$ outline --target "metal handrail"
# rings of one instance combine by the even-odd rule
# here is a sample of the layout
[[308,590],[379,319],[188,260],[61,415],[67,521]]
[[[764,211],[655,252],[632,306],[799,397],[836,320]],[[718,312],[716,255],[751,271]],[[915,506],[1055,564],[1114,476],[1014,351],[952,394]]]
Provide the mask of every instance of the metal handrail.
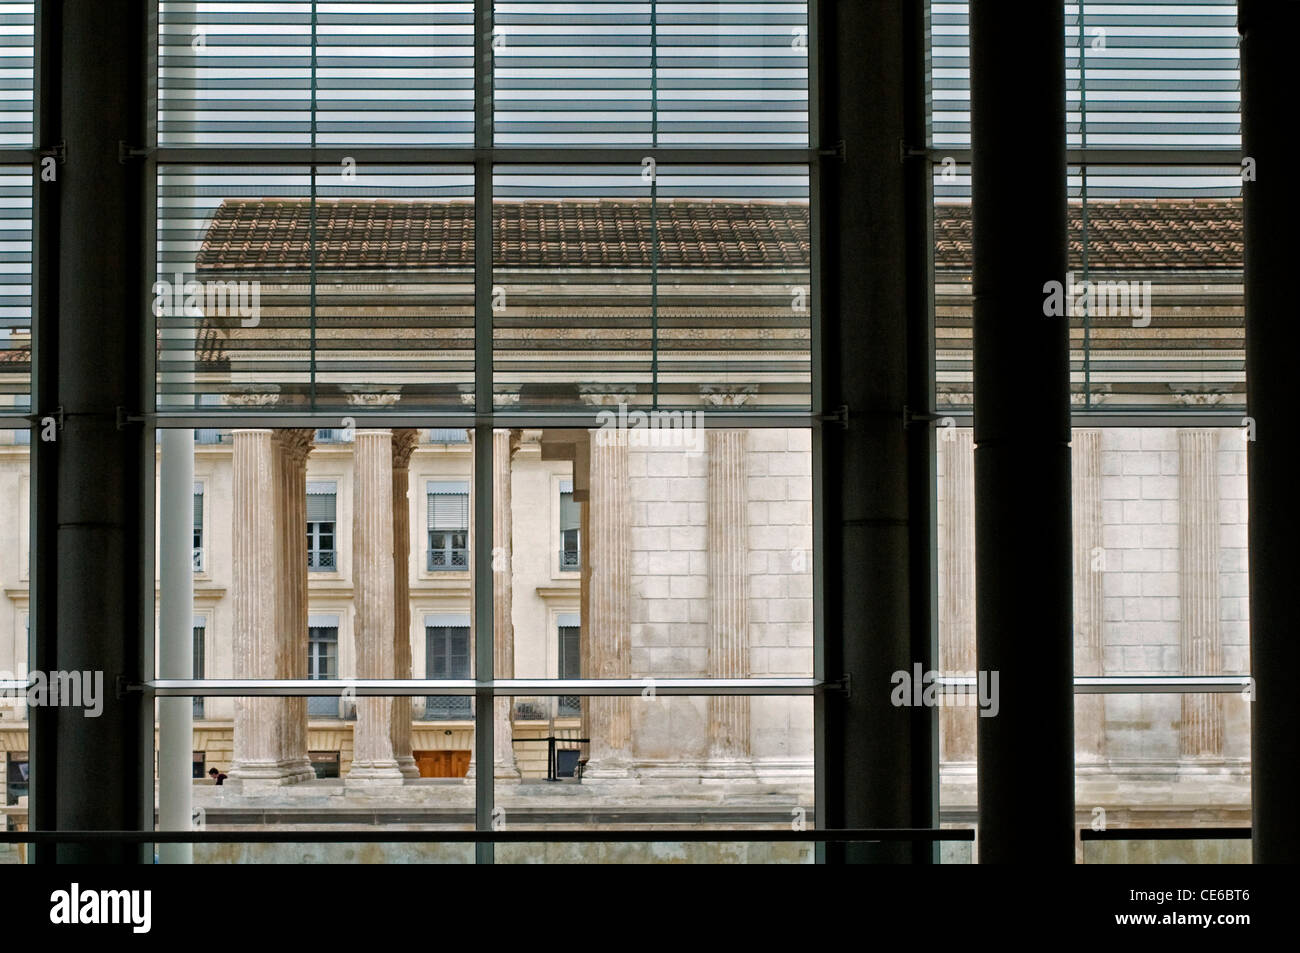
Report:
[[1252,827],[1220,827],[1184,828],[1125,828],[1105,830],[1095,830],[1083,827],[1080,831],[1080,840],[1110,841],[1115,840],[1248,840],[1252,838]]

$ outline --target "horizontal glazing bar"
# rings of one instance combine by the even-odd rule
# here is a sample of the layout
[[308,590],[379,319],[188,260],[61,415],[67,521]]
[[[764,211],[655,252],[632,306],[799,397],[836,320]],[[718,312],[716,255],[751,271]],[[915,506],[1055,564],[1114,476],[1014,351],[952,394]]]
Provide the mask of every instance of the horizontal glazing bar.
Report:
[[[357,427],[470,429],[479,424],[502,428],[596,428],[618,424],[617,409],[612,407],[607,417],[596,413],[502,413],[480,416],[472,414],[350,414]],[[227,414],[164,414],[147,415],[156,427],[185,429],[340,428],[341,415],[336,414],[285,415]],[[689,423],[714,429],[815,427],[820,423],[816,415],[804,412],[713,413],[703,410],[688,412],[699,416],[688,416],[686,411],[674,410],[673,427],[681,427]],[[640,413],[648,416],[651,411],[630,410],[626,426],[653,426],[647,418],[640,424],[631,414]],[[30,426],[24,419],[22,427]]]
[[[1207,428],[1214,427],[1238,428],[1243,426],[1244,410],[1224,411],[1209,411],[1190,408],[1186,411],[1166,410],[1155,412],[1076,412],[1071,415],[1072,426],[1076,428],[1151,427]],[[942,428],[944,419],[952,419],[956,427],[971,427],[974,415],[970,409],[944,409],[936,412],[936,423]]]
[[[131,687],[160,697],[327,696],[381,696],[472,695],[480,691],[490,691],[496,696],[531,695],[578,695],[599,696],[622,695],[688,695],[812,695],[822,684],[811,678],[757,679],[630,679],[504,679],[480,682],[468,679],[336,679],[324,680],[222,679],[159,679]],[[0,691],[22,689],[26,682],[0,682]]]
[[1238,693],[1253,688],[1253,678],[1245,675],[1227,676],[1076,676],[1074,680],[1074,694],[1155,694],[1168,693],[1187,694],[1210,693]]
[[[789,696],[810,695],[837,687],[811,678],[732,679],[715,678],[673,679],[647,677],[622,679],[507,679],[479,682],[469,679],[342,679],[314,680],[236,679],[161,679],[129,686],[158,697],[327,696],[418,696],[429,695],[468,696],[480,691],[491,691],[496,697],[520,695],[551,696],[675,695],[688,696],[725,695],[776,695]],[[1251,689],[1254,680],[1248,675],[1220,676],[1076,676],[1073,681],[1075,694],[1137,694],[1236,693]],[[946,694],[976,694],[980,689],[977,675],[935,675],[931,682]],[[0,679],[0,697],[14,696],[27,690],[28,680]]]
[[[1251,687],[1253,683],[1251,677],[1243,675],[1227,676],[1076,676],[1073,681],[1075,694],[1169,694],[1238,693]],[[975,694],[980,691],[979,679],[974,675],[940,675],[932,678],[932,684],[944,694]]]
[[881,828],[805,830],[727,830],[675,829],[631,830],[610,828],[595,830],[527,830],[501,831],[433,830],[421,831],[399,830],[267,830],[222,832],[208,831],[84,831],[72,832],[48,831],[0,832],[0,843],[53,844],[70,843],[506,843],[805,842],[849,842],[900,841],[905,842],[974,841],[974,829]]
[[[1239,165],[1242,157],[1241,150],[1233,146],[1219,149],[1189,149],[1177,148],[1155,149],[1117,149],[1095,148],[1066,150],[1068,165],[1109,166],[1172,166]],[[947,158],[959,164],[970,164],[972,153],[968,148],[931,147],[924,149],[910,149],[909,154],[913,156],[924,156],[939,166]]]
[[479,161],[507,164],[591,165],[628,163],[639,165],[646,156],[664,164],[680,163],[696,165],[765,165],[806,164],[819,161],[822,152],[813,148],[699,148],[664,146],[647,146],[575,148],[549,147],[498,147],[486,149],[445,147],[324,148],[294,147],[240,148],[168,147],[151,150],[150,155],[159,163],[181,163],[223,165],[301,164],[338,164],[347,158],[358,164],[469,164]]

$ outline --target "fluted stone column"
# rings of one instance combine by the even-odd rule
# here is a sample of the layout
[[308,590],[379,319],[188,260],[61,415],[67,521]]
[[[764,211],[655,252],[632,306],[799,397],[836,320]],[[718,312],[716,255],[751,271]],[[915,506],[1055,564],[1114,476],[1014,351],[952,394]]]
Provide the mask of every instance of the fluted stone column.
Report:
[[[583,537],[584,553],[581,625],[585,653],[584,677],[603,679],[626,678],[630,676],[630,628],[629,605],[631,574],[628,450],[623,433],[595,430],[590,432],[589,499],[584,508]],[[630,775],[631,746],[631,698],[627,696],[598,696],[587,699],[591,757],[584,776],[596,779],[626,778]]]
[[[1102,531],[1102,490],[1101,431],[1097,429],[1073,430],[1072,446],[1074,617],[1074,672],[1082,677],[1103,675],[1102,629],[1103,623],[1103,588],[1106,559]],[[1104,695],[1075,694],[1076,758],[1080,760],[1100,760],[1105,757]]]
[[[590,494],[589,489],[580,501],[575,493],[575,500],[580,503],[579,514],[580,563],[579,570],[579,639],[580,677],[591,678],[593,659],[590,625],[588,621],[591,603],[591,568],[590,533],[591,517]],[[593,738],[592,707],[593,697],[584,697],[580,703],[581,737]],[[588,744],[585,748],[585,756],[590,759],[594,749]],[[573,473],[577,476],[577,465],[575,461]],[[590,478],[590,468],[588,464],[588,478]]]
[[[747,443],[745,430],[712,430],[708,432],[707,536],[710,638],[710,676],[722,678],[744,678],[750,675],[747,600],[748,522]],[[708,705],[709,774],[728,776],[751,773],[750,698],[735,696],[709,696]]]
[[[494,660],[495,678],[514,678],[513,588],[512,503],[511,483],[513,455],[519,444],[519,433],[515,430],[498,429],[493,432],[493,593],[494,619]],[[494,776],[499,779],[518,779],[520,775],[515,759],[513,740],[513,698],[496,698],[494,709]]]
[[[941,666],[954,672],[973,673],[976,667],[975,622],[973,435],[969,429],[945,429],[939,431],[944,463],[942,574],[943,585],[939,629]],[[941,709],[941,762],[975,763],[976,755],[976,712],[973,707],[954,706]]]
[[[409,462],[418,440],[419,431],[414,429],[393,430],[392,443],[394,630],[394,678],[409,679],[412,675],[411,615],[410,596],[410,564],[411,542],[409,487]],[[391,737],[395,760],[402,775],[409,778],[419,778],[419,771],[412,754],[411,732],[414,701],[406,697],[393,699]]]
[[[311,430],[234,430],[233,473],[233,534],[234,674],[236,678],[305,678],[307,659],[305,461],[311,446]],[[315,777],[308,758],[305,698],[241,698],[236,701],[231,779],[243,782],[245,788],[287,784]]]
[[[472,674],[476,679],[480,675],[476,659],[478,635],[477,622],[477,600],[474,594],[474,583],[475,561],[473,556],[479,543],[475,517],[476,507],[476,480],[471,478],[469,482],[468,507],[469,515],[469,533],[468,537],[470,556],[468,568],[471,574],[469,610],[470,652]],[[467,783],[475,783],[477,772],[477,744],[471,738],[471,756],[465,779]],[[475,430],[471,428],[467,432],[471,453],[471,461],[475,460],[480,449],[477,442]],[[478,715],[477,700],[473,700],[475,719]]]
[[[514,671],[514,635],[512,613],[513,600],[512,579],[513,569],[511,472],[513,452],[518,448],[519,434],[516,430],[500,429],[493,431],[493,523],[492,544],[494,633],[493,662],[495,678],[512,678]],[[513,748],[513,698],[494,699],[494,778],[517,781],[520,777]],[[473,779],[477,771],[476,761],[472,754],[467,778]]]
[[[395,672],[396,588],[394,580],[393,433],[386,429],[357,429],[354,447],[352,570],[354,585],[356,659],[358,678],[391,678]],[[349,783],[400,784],[404,778],[393,747],[393,698],[368,696],[358,698],[353,760],[347,779]]]
[[[281,462],[285,525],[281,535],[284,606],[283,644],[287,651],[285,669],[293,679],[307,679],[309,650],[308,563],[306,532],[306,460],[312,449],[315,432],[310,429],[283,430],[277,433]],[[287,698],[288,735],[292,740],[292,750],[306,754],[309,750],[307,698]]]
[[[1178,432],[1179,452],[1180,637],[1182,674],[1190,676],[1214,676],[1223,674],[1220,622],[1219,564],[1220,552],[1217,460],[1218,432],[1208,429],[1184,430]],[[1222,698],[1219,694],[1182,694],[1182,716],[1179,753],[1184,757],[1221,757],[1224,725]]]

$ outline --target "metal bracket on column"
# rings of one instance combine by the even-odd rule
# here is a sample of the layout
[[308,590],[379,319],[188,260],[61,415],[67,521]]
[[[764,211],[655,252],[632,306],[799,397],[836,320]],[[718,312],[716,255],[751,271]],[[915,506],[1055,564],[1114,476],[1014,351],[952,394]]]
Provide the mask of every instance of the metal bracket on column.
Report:
[[834,692],[843,694],[846,698],[851,697],[851,677],[848,673],[837,679],[826,681],[819,686],[819,691],[823,693]]
[[51,418],[56,421],[56,429],[60,431],[64,429],[64,410],[61,405],[48,413],[36,413],[25,416],[33,425],[41,426],[46,419]]
[[929,412],[921,413],[914,413],[905,405],[903,409],[903,429],[905,430],[913,424],[918,423],[933,423],[944,419],[944,415]]
[[66,141],[61,141],[55,146],[38,150],[37,155],[40,158],[54,158],[59,165],[66,164],[67,158],[67,150]]
[[846,431],[849,427],[849,408],[847,404],[842,404],[832,413],[825,413],[817,415],[816,418],[820,423],[839,423]]
[[115,697],[120,700],[131,694],[139,694],[143,695],[148,693],[149,689],[146,683],[128,680],[126,676],[118,675],[115,679]]
[[123,140],[119,140],[118,147],[118,159],[119,163],[124,164],[131,159],[141,159],[145,158],[150,154],[148,149],[130,146]]
[[842,162],[846,162],[846,145],[845,140],[840,139],[830,148],[818,149],[818,156],[824,158],[834,158]]
[[132,414],[125,408],[120,406],[116,408],[116,426],[119,431],[125,429],[128,424],[143,423],[148,419],[143,415]]
[[900,163],[904,163],[908,158],[929,158],[932,152],[927,148],[920,148],[907,145],[905,140],[899,139]]

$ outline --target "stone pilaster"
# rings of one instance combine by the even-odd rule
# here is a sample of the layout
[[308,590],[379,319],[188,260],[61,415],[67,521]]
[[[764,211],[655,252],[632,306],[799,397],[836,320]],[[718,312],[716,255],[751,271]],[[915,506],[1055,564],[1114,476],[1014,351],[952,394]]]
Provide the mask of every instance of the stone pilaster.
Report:
[[[942,586],[939,629],[941,667],[949,672],[972,673],[976,667],[975,635],[974,524],[973,442],[970,429],[945,428],[939,431],[944,464],[944,494],[942,504]],[[973,707],[953,706],[941,709],[942,741],[941,760],[947,762],[975,763],[976,713]]]
[[[707,545],[708,561],[710,641],[710,676],[722,678],[744,678],[750,675],[747,601],[748,511],[746,436],[745,430],[710,430],[707,435],[708,449]],[[709,696],[708,701],[708,736],[710,764],[708,774],[751,773],[750,698],[735,696]]]
[[[306,462],[313,445],[315,431],[309,428],[277,431],[282,474],[284,527],[281,537],[283,545],[283,561],[284,641],[287,646],[286,677],[306,680],[308,673],[309,634],[308,629],[308,561],[306,531]],[[292,751],[304,754],[309,751],[307,698],[287,698],[288,737],[292,738]]]
[[[500,429],[493,431],[493,521],[492,544],[494,628],[494,677],[498,679],[514,678],[513,588],[512,503],[511,485],[513,455],[519,444],[519,431]],[[513,698],[498,697],[494,704],[494,776],[499,779],[517,779],[521,776],[516,764],[513,741]]]
[[[590,494],[589,488],[580,500],[575,496],[579,503],[579,535],[581,547],[579,573],[579,639],[580,677],[591,678],[593,659],[591,633],[588,619],[591,602],[591,569],[590,532],[591,518]],[[592,707],[593,697],[583,697],[580,703],[581,737],[593,738]],[[586,758],[591,759],[593,750],[591,745],[586,745]],[[575,489],[577,485],[577,462],[574,463]],[[590,479],[590,466],[586,473]]]
[[[391,431],[384,429],[357,429],[354,446],[352,570],[354,590],[356,663],[358,678],[391,678],[395,672],[396,590],[394,579],[393,452]],[[349,783],[401,783],[403,776],[392,745],[393,698],[366,696],[358,697],[353,760],[347,779]]]
[[[477,679],[480,675],[477,660],[478,631],[477,626],[477,601],[474,581],[476,577],[476,555],[479,542],[476,522],[477,492],[476,488],[477,480],[471,475],[468,498],[469,516],[469,557],[468,566],[471,578],[470,588],[469,613],[471,675]],[[471,740],[471,756],[465,779],[469,783],[475,782],[477,773],[477,729],[479,713],[476,698],[472,702],[476,728]],[[477,464],[477,455],[483,449],[478,444],[475,430],[471,428],[467,433],[471,454],[471,473],[475,471]],[[473,406],[473,394],[461,394],[462,402],[469,406]]]
[[[412,675],[411,610],[410,599],[410,563],[411,541],[409,485],[409,462],[418,440],[419,431],[414,429],[393,430],[392,443],[393,500],[394,662],[394,678],[409,679]],[[419,771],[412,754],[411,730],[413,717],[413,699],[403,697],[393,699],[391,737],[394,757],[402,776],[410,778],[419,778]]]
[[[1214,676],[1223,674],[1220,616],[1219,568],[1220,550],[1218,475],[1217,467],[1218,433],[1211,429],[1179,430],[1179,533],[1181,673],[1190,676]],[[1179,753],[1186,758],[1221,758],[1225,717],[1220,694],[1183,694]]]
[[[628,449],[620,434],[594,430],[590,432],[589,477],[589,498],[584,508],[582,532],[584,547],[581,621],[584,652],[584,677],[603,679],[630,677],[630,633],[629,600],[631,580],[630,512],[628,496]],[[628,777],[631,754],[631,698],[624,696],[597,696],[586,699],[587,736],[592,738],[586,775],[595,779]]]
[[[307,635],[305,524],[305,460],[311,444],[311,431],[240,430],[234,431],[233,464],[233,535],[234,674],[236,678],[302,678],[306,677]],[[245,788],[288,784],[315,777],[307,755],[306,700],[289,698],[241,698],[236,701],[231,779],[242,782]]]
[[[1072,441],[1073,533],[1074,671],[1077,676],[1095,676],[1103,674],[1103,587],[1107,553],[1103,547],[1102,472],[1101,431],[1097,429],[1075,429]],[[1104,695],[1075,695],[1076,757],[1081,760],[1102,760],[1105,756]]]

